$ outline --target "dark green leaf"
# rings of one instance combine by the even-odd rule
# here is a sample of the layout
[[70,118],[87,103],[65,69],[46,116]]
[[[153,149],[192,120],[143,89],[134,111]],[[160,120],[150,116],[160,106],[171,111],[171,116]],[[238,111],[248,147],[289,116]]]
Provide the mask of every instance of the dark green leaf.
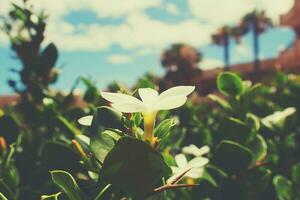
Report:
[[297,184],[300,185],[300,163],[295,164],[292,168],[292,175],[291,173],[292,177],[292,181]]
[[60,170],[50,171],[52,179],[55,184],[68,196],[69,200],[81,200],[86,199],[78,186],[75,180],[71,174],[65,171]]
[[124,137],[119,140],[115,146],[109,153],[105,159],[101,172],[103,179],[112,184],[118,187],[122,190],[130,193],[138,199],[142,199],[144,196],[153,191],[154,188],[158,186],[163,177],[168,176],[171,172],[170,168],[166,164],[162,156],[157,152],[148,144],[144,142],[134,138],[128,137]]
[[224,140],[218,145],[217,146],[214,161],[216,165],[217,166],[226,172],[227,172],[231,173],[236,171],[245,170],[250,166],[253,161],[254,157],[252,153],[248,148],[241,145],[237,143],[232,141],[228,141]]
[[12,117],[7,115],[2,115],[4,116],[0,116],[0,136],[3,136],[5,139],[9,144],[15,142],[20,131],[18,126],[16,122]]
[[106,106],[102,106],[97,108],[97,112],[95,113],[93,122],[92,123],[92,127],[97,129],[97,127],[118,129],[121,130],[123,129],[122,118],[122,113],[119,112],[112,108]]
[[42,150],[41,155],[43,165],[49,170],[59,169],[76,171],[80,169],[80,165],[79,161],[80,159],[78,155],[71,149],[71,147],[61,143],[49,141],[50,142],[46,142],[46,143]]
[[227,140],[231,140],[237,142],[243,143],[243,144],[250,140],[252,137],[251,132],[252,134],[252,130],[245,123],[238,119],[234,118],[227,118],[222,121],[220,126],[219,129],[219,135],[221,139]]
[[58,52],[56,46],[52,43],[50,43],[45,49],[42,53],[40,57],[40,67],[42,67],[48,70],[49,70],[54,67],[56,62],[58,58]]

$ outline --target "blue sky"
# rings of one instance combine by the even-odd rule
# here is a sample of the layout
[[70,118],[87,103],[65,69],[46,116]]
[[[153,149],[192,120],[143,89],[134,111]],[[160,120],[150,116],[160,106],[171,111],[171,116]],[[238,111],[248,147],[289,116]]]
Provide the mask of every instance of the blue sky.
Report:
[[[284,13],[292,6],[292,0],[194,0],[127,0],[113,0],[109,1],[99,0],[66,0],[57,2],[52,0],[30,0],[37,9],[44,9],[50,14],[49,23],[46,32],[46,43],[53,42],[58,46],[60,53],[57,67],[61,69],[61,75],[58,82],[53,87],[68,90],[78,76],[84,76],[95,80],[100,88],[104,88],[109,82],[118,81],[129,86],[133,84],[137,78],[149,71],[163,76],[164,72],[160,65],[159,58],[161,52],[173,43],[180,42],[186,42],[201,50],[204,56],[203,63],[199,66],[206,69],[222,65],[223,49],[210,44],[210,34],[223,24],[235,24],[243,14],[255,8],[266,9],[268,14],[276,23],[280,13]],[[279,51],[290,45],[295,37],[293,31],[286,27],[272,29],[261,36],[261,58],[275,57]],[[11,92],[5,81],[10,77],[17,77],[8,69],[12,67],[20,66],[10,49],[6,36],[0,34],[0,95]],[[250,62],[252,58],[252,40],[251,35],[246,35],[239,46],[233,43],[231,50],[231,59],[232,63]],[[0,14],[4,16],[9,7],[9,3],[16,1],[0,0]]]

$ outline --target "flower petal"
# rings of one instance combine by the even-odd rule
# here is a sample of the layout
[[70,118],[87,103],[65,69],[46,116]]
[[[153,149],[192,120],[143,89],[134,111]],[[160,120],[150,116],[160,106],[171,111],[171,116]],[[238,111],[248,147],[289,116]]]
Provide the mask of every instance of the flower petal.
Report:
[[85,126],[91,126],[93,118],[93,116],[91,115],[87,115],[89,116],[80,117],[82,118],[78,119],[78,123]]
[[148,108],[141,102],[131,103],[133,102],[122,102],[124,103],[120,102],[122,103],[115,103],[111,104],[112,107],[121,112],[126,113],[130,113],[143,112],[148,110]]
[[201,178],[202,177],[204,172],[204,168],[193,168],[185,175],[188,177],[195,179]]
[[187,167],[188,163],[186,158],[184,154],[179,154],[175,156],[175,161],[177,165],[180,169],[185,169]]
[[158,101],[156,106],[156,110],[167,110],[176,108],[182,106],[187,101],[187,97],[179,95],[175,96],[166,97]]
[[105,99],[112,103],[125,103],[123,102],[130,103],[138,103],[136,104],[143,103],[140,100],[132,96],[124,94],[118,93],[102,92],[101,91],[101,96]]
[[199,148],[193,144],[191,144],[191,145],[183,147],[182,150],[183,153],[185,154],[189,154],[193,155],[197,157],[199,157],[205,154],[209,153],[210,149],[209,146],[206,145],[200,148]]
[[173,87],[163,92],[159,95],[159,99],[161,100],[166,97],[181,95],[179,96],[185,96],[185,97],[187,96],[194,91],[195,87],[196,86],[175,86],[177,87]]
[[158,96],[158,92],[155,90],[151,88],[141,88],[138,90],[139,94],[139,95],[144,103],[145,103],[150,107],[152,106],[150,105],[155,105],[156,101],[157,103]]
[[205,165],[209,162],[209,159],[202,157],[196,157],[194,158],[188,162],[188,166],[193,168],[197,168],[202,167]]

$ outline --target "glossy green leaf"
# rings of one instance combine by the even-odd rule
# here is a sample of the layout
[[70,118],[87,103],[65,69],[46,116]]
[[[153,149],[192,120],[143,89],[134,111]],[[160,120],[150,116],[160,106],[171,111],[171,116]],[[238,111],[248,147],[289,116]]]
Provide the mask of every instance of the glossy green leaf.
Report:
[[75,180],[71,174],[65,171],[60,170],[50,171],[52,179],[55,184],[68,196],[69,200],[81,200],[86,199],[77,184]]
[[217,78],[217,86],[219,91],[223,94],[227,96],[236,96],[242,94],[243,90],[244,90],[243,86],[243,82],[241,78],[237,75],[233,73],[229,72],[225,72],[220,74],[219,74]]
[[278,199],[281,200],[293,200],[293,190],[291,181],[284,177],[280,175],[278,175],[273,178],[273,184],[275,188],[277,195]]
[[110,130],[106,130],[99,134],[93,135],[91,139],[90,147],[91,151],[98,160],[102,163],[110,150],[115,146],[115,144],[119,138],[120,137],[117,133]]
[[152,192],[155,187],[159,186],[161,181],[163,177],[166,177],[172,172],[165,162],[162,156],[157,152],[148,144],[140,140],[134,138],[128,137],[123,137],[118,141],[113,149],[109,153],[105,159],[101,172],[101,175],[105,181],[114,185],[122,190],[130,193],[138,199],[142,199],[146,195],[151,192]]
[[250,166],[253,161],[254,157],[253,153],[246,147],[232,141],[223,140],[220,144],[217,145],[216,152],[214,156],[214,162],[216,166],[217,166],[226,172],[232,173],[233,172],[238,171],[245,170]]

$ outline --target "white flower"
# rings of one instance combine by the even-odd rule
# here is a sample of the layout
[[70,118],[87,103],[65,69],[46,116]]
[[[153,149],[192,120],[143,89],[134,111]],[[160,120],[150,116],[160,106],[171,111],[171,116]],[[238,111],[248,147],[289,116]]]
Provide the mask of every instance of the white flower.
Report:
[[190,154],[195,156],[196,157],[200,157],[208,153],[209,153],[210,149],[209,146],[206,145],[200,148],[199,148],[193,144],[191,144],[191,145],[183,147],[182,150],[183,153],[186,154]]
[[296,108],[292,107],[289,107],[282,111],[277,111],[272,114],[265,117],[261,120],[264,125],[269,128],[273,129],[274,126],[280,126],[280,122],[281,123],[288,117],[292,115],[296,112]]
[[203,177],[204,167],[209,161],[207,158],[201,157],[196,157],[189,161],[187,161],[187,159],[185,155],[183,154],[179,154],[175,156],[175,161],[177,165],[178,166],[171,166],[172,171],[174,175],[166,181],[168,183],[172,182],[175,177],[178,177],[179,174],[181,174],[189,169],[191,169],[184,175],[187,177],[189,177],[195,179]]
[[150,88],[142,88],[138,89],[139,97],[140,95],[141,100],[138,99],[129,95],[116,93],[102,92],[101,95],[102,97],[112,103],[112,107],[121,112],[127,113],[146,112],[156,112],[160,110],[168,110],[176,108],[182,106],[186,101],[188,95],[194,91],[195,87],[193,86],[178,86],[169,89],[165,91],[160,94],[155,90]]
[[[179,107],[183,105],[186,101],[188,95],[194,91],[195,87],[193,86],[177,86],[167,90],[163,92],[159,95],[157,91],[153,89],[149,88],[141,88],[138,90],[141,100],[129,95],[119,93],[101,92],[101,96],[105,99],[112,103],[111,106],[117,110],[121,112],[128,113],[137,113],[135,112],[149,113],[156,112],[160,110],[167,110]],[[79,119],[79,123],[86,126],[91,126],[92,116],[86,116]]]
[[[155,124],[155,120],[157,112],[161,110],[167,110],[176,108],[182,106],[186,101],[188,95],[194,91],[195,87],[193,86],[176,86],[165,91],[160,94],[155,90],[150,88],[142,88],[138,89],[139,97],[140,95],[141,100],[132,96],[124,94],[119,93],[101,92],[101,96],[105,99],[111,102],[111,106],[117,110],[124,113],[132,113],[141,112],[144,118],[144,139],[150,141],[151,145],[155,143],[155,139],[153,135],[153,131]],[[90,126],[93,118],[92,116],[86,116],[78,120],[80,124]]]

